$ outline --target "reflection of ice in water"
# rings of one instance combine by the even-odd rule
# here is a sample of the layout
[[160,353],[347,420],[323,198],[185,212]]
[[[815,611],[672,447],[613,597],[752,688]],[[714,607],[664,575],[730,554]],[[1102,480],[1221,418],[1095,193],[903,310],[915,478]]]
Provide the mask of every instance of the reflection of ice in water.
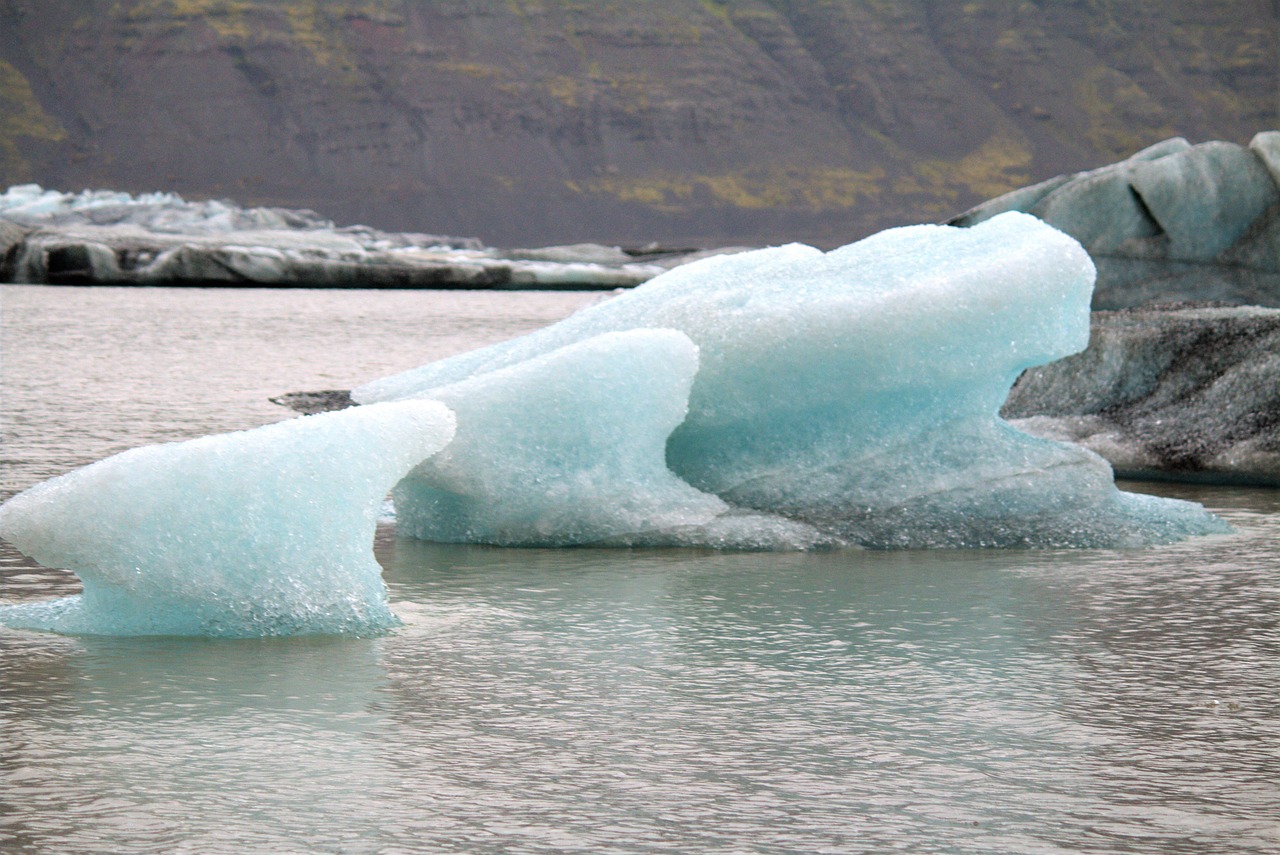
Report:
[[[738,851],[744,843],[774,851],[1073,851],[1082,825],[1099,851],[1168,852],[1190,838],[1211,849],[1262,853],[1275,848],[1267,828],[1280,797],[1268,773],[1273,663],[1268,648],[1277,601],[1266,585],[1275,519],[1237,535],[1145,551],[974,551],[724,554],[691,550],[525,550],[378,538],[393,602],[427,603],[388,637],[251,641],[70,639],[9,631],[1,635],[0,690],[19,699],[0,734],[18,778],[5,780],[11,815],[50,851],[261,849],[275,851]],[[1216,698],[1242,707],[1215,713],[1204,702]]]
[[[377,827],[375,794],[390,787],[384,764],[369,751],[370,741],[381,738],[382,717],[375,711],[385,679],[375,641],[313,638],[268,642],[191,639],[83,639],[63,644],[10,631],[0,641],[5,650],[5,677],[11,679],[18,657],[42,662],[37,685],[21,686],[20,705],[3,726],[9,768],[22,774],[6,776],[7,832],[48,842],[56,851],[218,851],[231,838],[252,849],[258,828],[268,827],[277,852],[290,840],[328,849],[367,837]],[[45,812],[49,803],[62,803],[65,809]]]
[[[631,829],[628,842],[660,840],[664,829],[687,848],[731,847],[746,834],[760,847],[888,849],[906,840],[969,851],[1068,850],[1076,842],[1077,822],[1088,822],[1102,849],[1122,848],[1141,832],[1156,851],[1187,835],[1242,841],[1244,851],[1266,851],[1267,818],[1280,800],[1273,781],[1257,787],[1268,761],[1255,750],[1272,730],[1263,717],[1237,718],[1219,728],[1170,667],[1149,667],[1184,646],[1206,656],[1198,687],[1265,710],[1269,680],[1244,677],[1240,664],[1268,660],[1261,629],[1280,602],[1256,598],[1270,527],[1146,552],[878,552],[758,555],[663,551],[625,556],[602,550],[514,550],[398,542],[386,572],[395,597],[510,613],[516,620],[475,621],[402,647],[389,642],[386,666],[401,723],[437,733],[441,753],[475,758],[463,768],[431,764],[414,769],[431,786],[458,793],[448,833],[461,834],[488,811],[514,819],[504,832],[530,846],[555,830],[581,848],[608,847],[597,831],[619,822]],[[1116,700],[1128,696],[1128,722],[1182,720],[1191,741],[1184,746],[1115,727]],[[1205,566],[1198,559],[1217,552],[1259,557],[1252,567]],[[1169,583],[1201,589],[1210,600],[1166,601],[1159,591]],[[1183,774],[1215,754],[1222,765],[1189,780]],[[1090,651],[1112,649],[1111,668],[1094,669]],[[1155,762],[1134,765],[1134,739]],[[1235,730],[1232,744],[1221,744],[1222,727]],[[464,794],[487,793],[483,808]],[[1115,648],[1099,630],[1126,640]],[[511,780],[534,781],[509,794]]]
[[417,602],[410,600],[392,601],[391,606],[402,624],[395,632],[400,636],[422,636],[439,634],[452,637],[453,632],[463,629],[471,629],[477,626],[491,626],[496,623],[513,623],[521,617],[513,611],[482,606],[456,603],[445,605],[429,602]]

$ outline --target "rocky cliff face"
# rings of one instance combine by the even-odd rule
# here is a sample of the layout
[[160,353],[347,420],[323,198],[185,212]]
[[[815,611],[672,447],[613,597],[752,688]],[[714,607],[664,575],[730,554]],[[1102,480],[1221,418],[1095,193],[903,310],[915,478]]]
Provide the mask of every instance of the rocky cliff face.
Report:
[[507,0],[364,0],[0,0],[0,185],[34,181],[60,188],[172,189],[191,197],[230,197],[247,204],[316,208],[340,222],[361,222],[388,229],[475,235],[494,245],[546,244],[585,240],[719,245],[800,240],[834,246],[888,225],[943,218],[989,197],[1051,175],[1098,166],[1169,136],[1242,141],[1279,123],[1280,7],[1270,0],[1052,0],[955,3],[785,0]]

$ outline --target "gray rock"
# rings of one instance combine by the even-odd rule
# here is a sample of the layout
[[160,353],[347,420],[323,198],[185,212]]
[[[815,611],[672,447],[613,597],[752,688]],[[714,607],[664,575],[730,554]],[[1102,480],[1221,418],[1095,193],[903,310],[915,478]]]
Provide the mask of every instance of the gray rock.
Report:
[[1014,386],[1001,413],[1018,428],[1046,438],[1076,442],[1109,459],[1119,476],[1219,483],[1240,483],[1280,486],[1280,310],[1251,307],[1169,305],[1092,314],[1091,342],[1086,352],[1025,372]]
[[1280,131],[1259,133],[1247,148],[1227,142],[1210,142],[1194,146],[1177,137],[1146,149],[1123,161],[1095,170],[1057,178],[995,198],[951,220],[952,225],[969,226],[1011,209],[1028,212],[1075,237],[1090,253],[1099,268],[1093,303],[1094,309],[1117,309],[1163,302],[1189,300],[1280,307]]
[[355,406],[348,390],[322,390],[320,391],[287,393],[268,399],[274,403],[307,415],[344,409]]

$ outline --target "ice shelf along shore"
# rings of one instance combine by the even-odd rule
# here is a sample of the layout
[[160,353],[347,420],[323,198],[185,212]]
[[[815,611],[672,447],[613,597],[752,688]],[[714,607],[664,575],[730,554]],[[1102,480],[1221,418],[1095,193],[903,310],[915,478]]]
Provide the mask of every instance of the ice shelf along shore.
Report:
[[0,534],[42,563],[74,569],[86,582],[82,598],[0,611],[0,622],[78,632],[186,632],[250,635],[367,630],[392,621],[371,552],[372,526],[384,493],[393,486],[399,534],[443,541],[533,546],[632,545],[757,549],[972,547],[1140,547],[1229,529],[1196,504],[1120,492],[1106,461],[1081,447],[1028,436],[999,418],[999,409],[1019,372],[1084,349],[1088,341],[1093,264],[1078,242],[1029,215],[1009,212],[969,228],[915,226],[891,230],[831,252],[793,245],[698,260],[535,333],[368,383],[351,394],[361,406],[236,434],[128,452],[34,487],[0,507]]
[[642,248],[629,250],[594,243],[524,249],[498,249],[483,246],[478,239],[416,233],[390,233],[363,226],[339,226],[311,211],[274,208],[243,208],[226,201],[189,202],[172,193],[129,194],[102,189],[68,193],[20,184],[0,194],[0,281],[77,285],[153,285],[219,287],[542,289],[593,290],[635,286],[674,266],[702,256],[737,251],[732,248],[704,250]]

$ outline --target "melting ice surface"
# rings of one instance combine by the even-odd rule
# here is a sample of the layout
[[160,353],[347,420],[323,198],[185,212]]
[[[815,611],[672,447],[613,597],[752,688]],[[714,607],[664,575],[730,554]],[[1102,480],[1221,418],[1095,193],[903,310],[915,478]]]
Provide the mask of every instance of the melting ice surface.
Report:
[[0,623],[79,634],[141,635],[160,634],[243,636],[378,632],[395,625],[372,546],[380,506],[390,487],[415,465],[447,444],[454,433],[454,418],[442,403],[416,401],[306,417],[246,431],[130,450],[29,489],[0,506],[0,534],[42,565],[72,569],[83,581],[84,594],[51,602],[2,607]]
[[1059,546],[1132,547],[1227,530],[1225,525],[1195,504],[1119,492],[1107,463],[1087,450],[1024,435],[997,418],[998,410],[1019,372],[1086,347],[1094,266],[1077,242],[1030,216],[1010,212],[968,229],[924,225],[892,230],[829,253],[796,244],[691,263],[536,333],[370,383],[352,394],[364,406],[234,434],[130,451],[32,488],[0,507],[0,534],[40,563],[77,572],[85,594],[53,603],[0,608],[0,623],[78,633],[259,635],[378,631],[394,624],[371,545],[379,505],[394,485],[398,532],[427,539],[512,545],[675,545],[731,548]]
[[511,365],[430,390],[431,398],[444,402],[455,412],[459,426],[457,438],[439,454],[423,462],[396,486],[397,531],[425,540],[520,545],[689,545],[773,549],[810,547],[826,540],[821,533],[806,525],[768,514],[735,512],[718,496],[696,489],[670,471],[665,460],[668,437],[686,417],[688,396],[699,370],[698,350],[686,335],[670,329],[637,329],[599,334]]
[[[432,539],[549,545],[583,542],[583,521],[598,513],[592,496],[658,497],[669,483],[660,461],[689,485],[723,500],[733,510],[708,521],[703,503],[677,523],[655,517],[642,529],[600,526],[588,530],[595,540],[805,549],[820,543],[877,547],[1138,546],[1225,529],[1197,505],[1119,492],[1105,460],[1075,446],[1032,438],[999,419],[997,412],[1021,370],[1082,350],[1088,343],[1093,264],[1077,242],[1028,215],[1006,214],[969,229],[923,225],[891,230],[828,253],[799,244],[694,262],[528,336],[426,365],[353,390],[360,403],[429,396],[482,409],[483,417],[460,418],[459,439],[449,451],[451,472],[487,470],[485,486],[465,483],[427,464],[397,487],[398,526]],[[553,397],[555,430],[595,462],[575,461],[574,470],[604,472],[616,456],[650,455],[649,465],[615,473],[616,483],[598,479],[575,499],[577,514],[526,490],[511,521],[538,519],[536,524],[475,523],[470,509],[478,500],[500,515],[488,494],[560,474],[560,447],[488,427],[462,447],[470,418],[491,426],[521,422],[527,406]],[[644,360],[627,359],[609,370],[630,380],[598,382],[597,367],[568,368],[569,349],[620,330],[675,329],[697,346],[699,363],[685,397],[684,340],[667,337],[671,367],[662,368],[661,340],[651,341]],[[688,409],[661,449],[650,431],[665,428],[675,407]],[[471,397],[486,382],[503,385],[505,393]],[[518,455],[502,450],[507,441],[522,445]],[[560,370],[542,362],[560,353]],[[654,405],[662,394],[681,400]]]

